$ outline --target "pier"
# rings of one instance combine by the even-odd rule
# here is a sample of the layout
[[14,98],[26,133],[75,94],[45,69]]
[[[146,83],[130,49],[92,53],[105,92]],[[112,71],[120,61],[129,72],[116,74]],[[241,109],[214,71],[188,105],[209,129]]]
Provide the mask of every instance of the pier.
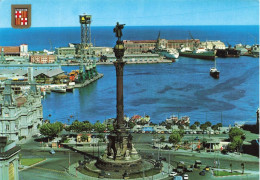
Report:
[[104,75],[100,73],[97,74],[99,75],[97,75],[91,79],[86,80],[82,83],[79,83],[75,84],[75,88],[80,88],[86,86],[95,81],[103,77]]

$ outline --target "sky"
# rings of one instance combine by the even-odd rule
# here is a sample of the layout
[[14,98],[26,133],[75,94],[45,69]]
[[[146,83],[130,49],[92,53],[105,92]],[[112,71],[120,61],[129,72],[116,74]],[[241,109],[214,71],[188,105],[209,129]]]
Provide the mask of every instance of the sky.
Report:
[[32,27],[71,27],[79,26],[79,15],[84,13],[92,15],[92,21],[91,26],[114,26],[117,21],[128,25],[129,26],[157,26],[180,25],[259,25],[259,0],[0,0],[0,28],[11,27],[11,4],[31,4],[32,8]]

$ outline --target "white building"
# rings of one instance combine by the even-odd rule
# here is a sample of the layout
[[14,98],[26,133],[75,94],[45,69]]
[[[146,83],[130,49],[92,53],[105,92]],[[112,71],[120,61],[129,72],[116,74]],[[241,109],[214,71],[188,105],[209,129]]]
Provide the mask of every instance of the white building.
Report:
[[20,47],[20,56],[24,57],[28,57],[29,56],[28,51],[28,45],[26,44],[21,44]]
[[41,96],[39,91],[37,90],[36,85],[31,85],[30,90],[24,94],[14,95],[11,89],[11,81],[6,81],[5,88],[3,92],[0,96],[0,136],[6,136],[9,140],[18,141],[20,137],[28,137],[33,135],[38,132],[38,128],[36,128],[42,124],[43,115],[42,112]]
[[200,45],[205,48],[208,49],[213,49],[214,45],[215,47],[215,49],[226,49],[226,47],[224,43],[219,40],[217,41],[210,41],[200,42]]

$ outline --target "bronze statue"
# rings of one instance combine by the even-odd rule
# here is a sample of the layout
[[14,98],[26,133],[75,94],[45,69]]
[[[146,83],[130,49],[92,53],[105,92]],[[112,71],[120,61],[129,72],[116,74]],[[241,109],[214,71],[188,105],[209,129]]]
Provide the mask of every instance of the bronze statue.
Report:
[[113,32],[114,32],[116,33],[116,37],[118,37],[118,40],[121,41],[121,38],[123,34],[122,33],[122,29],[123,29],[125,24],[119,24],[119,22],[117,22],[117,24],[115,28],[114,27]]

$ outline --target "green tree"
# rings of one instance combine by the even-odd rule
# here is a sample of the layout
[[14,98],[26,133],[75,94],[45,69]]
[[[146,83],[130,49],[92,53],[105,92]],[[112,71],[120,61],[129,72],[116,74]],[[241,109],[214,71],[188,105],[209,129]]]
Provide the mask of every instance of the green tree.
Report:
[[183,129],[179,129],[178,131],[181,137],[182,138],[183,138],[185,133]]
[[49,123],[43,124],[40,128],[40,133],[44,135],[52,138],[58,135],[58,133],[62,131],[63,127],[62,123],[58,122],[54,123]]
[[181,140],[182,139],[179,131],[173,131],[171,135],[169,137],[169,143],[171,143],[175,145],[179,143]]
[[218,126],[217,125],[213,125],[211,128],[215,131],[218,130]]
[[95,131],[98,131],[96,132],[101,133],[105,131],[106,129],[106,128],[105,124],[103,124],[97,121],[94,125],[93,128],[94,126]]
[[71,124],[70,129],[73,130],[78,133],[83,131],[84,129],[84,123],[82,122],[78,122],[80,121],[76,120]]
[[171,129],[171,124],[166,124],[166,129]]
[[236,127],[232,128],[231,128],[229,132],[229,138],[231,142],[232,142],[235,136],[240,136],[242,140],[243,139],[244,141],[245,137],[243,131]]
[[81,137],[81,141],[84,142],[88,139],[88,136],[85,134],[84,133]]
[[89,122],[83,122],[83,126],[82,130],[85,131],[91,131],[93,129],[93,125]]
[[194,124],[190,126],[190,129],[194,130],[198,127]]
[[207,128],[208,126],[205,124],[201,124],[200,127],[201,130],[203,130],[203,133]]
[[198,127],[200,126],[200,122],[196,121],[196,122],[193,123]]
[[208,127],[211,127],[212,123],[208,121],[206,123],[205,121],[205,125]]
[[163,134],[160,138],[160,141],[163,142],[165,141],[165,136]]
[[114,130],[114,128],[113,124],[109,124],[107,127],[110,132]]
[[223,127],[222,123],[217,123],[216,125],[219,127]]

